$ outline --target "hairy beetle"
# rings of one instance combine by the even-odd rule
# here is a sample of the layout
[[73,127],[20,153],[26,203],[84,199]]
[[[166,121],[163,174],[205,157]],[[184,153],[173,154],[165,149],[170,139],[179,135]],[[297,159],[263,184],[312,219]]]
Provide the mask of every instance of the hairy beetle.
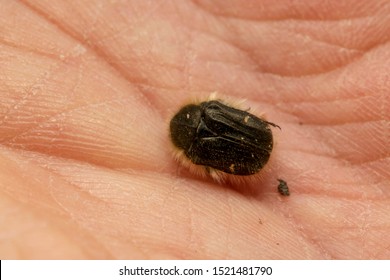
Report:
[[273,138],[270,126],[281,128],[272,123],[259,118],[245,111],[234,108],[227,105],[218,100],[212,100],[203,102],[199,104],[190,104],[183,107],[179,111],[170,121],[170,137],[175,147],[193,164],[204,166],[209,173],[216,170],[229,174],[245,176],[254,174],[260,171],[268,161],[273,147]]

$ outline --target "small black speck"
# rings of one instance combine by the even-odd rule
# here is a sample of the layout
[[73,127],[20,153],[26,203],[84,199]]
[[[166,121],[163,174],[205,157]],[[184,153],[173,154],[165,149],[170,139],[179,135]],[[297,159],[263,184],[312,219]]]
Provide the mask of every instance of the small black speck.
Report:
[[287,184],[288,183],[281,179],[278,179],[279,183],[278,187],[278,191],[281,195],[285,196],[289,196],[290,194],[289,189]]

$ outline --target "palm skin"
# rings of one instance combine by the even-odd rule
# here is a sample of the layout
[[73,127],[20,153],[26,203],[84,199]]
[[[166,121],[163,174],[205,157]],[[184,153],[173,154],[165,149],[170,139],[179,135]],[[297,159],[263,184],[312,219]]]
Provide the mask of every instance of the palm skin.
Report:
[[[3,2],[0,9],[0,111],[1,115],[0,136],[1,236],[0,257],[24,259],[46,258],[61,259],[173,259],[388,259],[390,255],[390,131],[390,4],[386,1],[296,1],[221,1],[82,1],[47,1]],[[274,130],[275,146],[271,159],[258,182],[224,185],[190,174],[172,159],[167,122],[174,112],[189,100],[202,100],[215,91],[225,98],[238,101],[244,99],[252,111],[281,126],[282,130]],[[278,178],[286,179],[292,196],[282,198],[277,192]]]

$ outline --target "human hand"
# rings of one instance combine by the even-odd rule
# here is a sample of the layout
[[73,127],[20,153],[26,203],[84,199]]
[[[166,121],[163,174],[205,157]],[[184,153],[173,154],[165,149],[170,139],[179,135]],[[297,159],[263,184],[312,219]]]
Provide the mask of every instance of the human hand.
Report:
[[[109,259],[147,258],[212,259],[389,259],[390,163],[389,127],[390,111],[390,5],[386,2],[352,0],[347,2],[331,1],[231,1],[228,6],[224,1],[39,1],[2,3],[0,21],[0,104],[1,120],[0,175],[2,219],[0,226],[2,239],[0,258]],[[202,100],[215,91],[231,99],[245,99],[254,111],[281,126],[282,131],[274,130],[275,145],[273,153],[259,183],[246,186],[227,186],[189,174],[171,158],[168,119],[188,100],[195,97]],[[292,195],[286,199],[277,193],[277,178],[286,179]]]

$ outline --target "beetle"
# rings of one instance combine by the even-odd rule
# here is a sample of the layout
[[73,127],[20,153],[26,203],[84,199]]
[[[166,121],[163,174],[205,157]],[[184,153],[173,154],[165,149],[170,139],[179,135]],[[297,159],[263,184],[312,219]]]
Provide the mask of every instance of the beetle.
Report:
[[[179,151],[179,157],[183,159],[182,155],[193,164],[203,166],[208,173],[222,172],[228,174],[242,176],[246,176],[253,175],[259,172],[269,160],[273,147],[273,137],[270,126],[280,128],[278,125],[264,120],[248,112],[230,106],[219,100],[210,100],[195,104],[189,104],[180,109],[173,117],[170,122],[170,137],[173,144]],[[218,179],[219,176],[213,176]],[[186,165],[191,167],[187,162]]]

